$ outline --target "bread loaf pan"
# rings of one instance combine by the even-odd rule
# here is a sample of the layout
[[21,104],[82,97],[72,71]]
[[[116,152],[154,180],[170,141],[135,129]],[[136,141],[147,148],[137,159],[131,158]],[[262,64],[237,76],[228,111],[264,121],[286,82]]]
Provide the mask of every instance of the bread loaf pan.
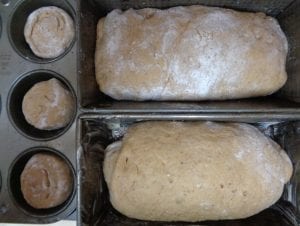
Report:
[[77,108],[74,114],[73,121],[66,127],[58,131],[51,132],[34,130],[24,121],[21,110],[20,104],[27,89],[37,82],[55,77],[61,81],[70,90],[77,101],[77,40],[75,39],[69,49],[60,56],[53,59],[42,59],[34,56],[26,42],[22,33],[27,16],[36,9],[43,6],[57,6],[67,11],[77,25],[76,15],[77,5],[77,0],[7,0],[5,1],[0,1],[0,106],[0,172],[1,176],[0,203],[0,223],[48,223],[57,221],[63,219],[74,219],[76,206],[76,179],[74,186],[74,192],[67,202],[58,208],[53,209],[40,212],[31,209],[27,206],[19,192],[19,177],[18,173],[24,166],[25,162],[20,160],[24,160],[28,153],[43,151],[47,150],[56,153],[64,158],[72,167],[76,173],[76,124],[74,119],[78,116]]
[[[282,121],[278,118],[274,118],[257,114],[248,115],[244,114],[236,116],[228,114],[213,115],[183,114],[124,114],[108,115],[104,114],[102,115],[85,115],[81,116],[78,122],[78,156],[77,160],[78,168],[78,225],[88,225],[141,226],[153,225],[162,226],[191,225],[195,226],[214,225],[236,225],[240,226],[247,225],[270,225],[274,226],[295,225],[299,225],[299,192],[298,188],[299,184],[299,164],[300,157],[298,151],[300,147],[300,121]],[[215,221],[194,223],[174,222],[152,222],[130,219],[121,214],[113,208],[109,201],[109,194],[103,176],[102,165],[106,146],[115,141],[121,139],[129,125],[134,123],[149,120],[162,120],[197,121],[201,120],[220,121],[230,121],[251,123],[268,136],[277,142],[280,146],[286,150],[294,165],[294,174],[290,182],[285,186],[283,194],[279,201],[269,208],[256,215],[246,219],[238,220]]]
[[[300,91],[299,86],[300,79],[299,75],[300,71],[300,31],[298,28],[300,25],[300,0],[281,0],[277,1],[271,0],[257,1],[239,0],[241,1],[227,0],[194,0],[190,1],[182,0],[169,0],[165,1],[149,0],[140,1],[136,0],[80,0],[80,8],[81,15],[79,23],[80,27],[79,37],[80,41],[79,62],[79,90],[80,104],[83,111],[116,112],[122,113],[127,112],[210,112],[269,112],[279,113],[286,112],[299,112]],[[96,83],[95,77],[94,58],[96,35],[96,25],[99,19],[114,9],[119,8],[123,10],[130,8],[138,9],[147,7],[164,8],[183,5],[193,5],[200,4],[211,6],[225,7],[243,11],[263,12],[269,15],[277,18],[289,41],[289,52],[286,65],[288,76],[288,80],[285,86],[281,90],[270,96],[266,97],[238,100],[225,101],[187,102],[159,102],[151,101],[145,102],[123,101],[116,101],[100,92]]]

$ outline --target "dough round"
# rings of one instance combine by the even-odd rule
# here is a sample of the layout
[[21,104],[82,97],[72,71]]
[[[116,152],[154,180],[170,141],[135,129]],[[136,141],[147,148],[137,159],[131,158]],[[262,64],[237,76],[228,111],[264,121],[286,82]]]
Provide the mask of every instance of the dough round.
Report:
[[24,33],[26,41],[29,45],[34,54],[42,58],[54,58],[62,54],[70,45],[74,38],[75,34],[74,23],[71,17],[63,10],[57,7],[50,6],[48,7],[42,7],[32,12],[27,19],[24,30]]
[[54,78],[47,81],[43,81],[36,84],[25,94],[22,104],[22,110],[24,115],[27,122],[33,126],[39,129],[46,130],[52,130],[61,128],[67,125],[70,121],[74,113],[75,107],[74,99],[69,91],[65,89],[61,82]]
[[51,208],[59,205],[66,201],[70,195],[72,191],[73,187],[73,179],[71,171],[69,167],[63,159],[57,156],[50,154],[40,153],[32,156],[26,165],[21,175],[21,189],[24,198],[28,204],[37,209],[42,209]]
[[240,123],[186,122],[147,122],[136,124],[129,128],[122,141],[108,146],[104,162],[104,174],[109,190],[111,203],[118,211],[129,217],[145,220],[166,221],[196,221],[245,218],[255,214],[270,206],[280,198],[285,183],[290,179],[292,172],[292,164],[286,153],[277,144],[251,125]]

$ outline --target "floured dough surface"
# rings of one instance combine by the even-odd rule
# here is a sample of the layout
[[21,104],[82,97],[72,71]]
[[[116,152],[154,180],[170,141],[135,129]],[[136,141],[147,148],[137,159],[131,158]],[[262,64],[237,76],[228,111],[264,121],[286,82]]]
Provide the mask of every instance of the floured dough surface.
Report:
[[64,160],[57,156],[50,154],[40,153],[32,156],[27,163],[21,175],[21,189],[24,198],[28,204],[35,208],[40,209],[51,208],[57,206],[61,204],[68,199],[71,193],[73,188],[73,178],[69,167]]
[[70,92],[63,86],[61,82],[54,78],[46,81],[40,82],[34,85],[25,95],[23,99],[22,106],[22,110],[26,120],[28,123],[37,128],[43,130],[52,130],[61,128],[67,125],[71,120],[75,110],[75,101],[72,96]]
[[115,209],[129,217],[145,220],[162,221],[196,221],[245,218],[255,214],[270,206],[280,198],[284,185],[290,178],[293,170],[291,162],[284,150],[277,144],[251,125],[240,123],[186,122],[144,122],[131,126],[121,142],[114,143],[107,148],[104,163],[104,174],[109,190],[111,202]]
[[262,13],[249,13],[220,8],[199,6],[190,6],[188,7],[176,7],[165,10],[147,8],[139,10],[130,9],[126,11],[114,10],[105,17],[99,20],[97,30],[97,39],[95,56],[96,78],[102,92],[116,99],[139,100],[210,100],[233,99],[269,95],[283,86],[287,79],[285,64],[288,47],[287,40],[278,23],[275,19]]
[[57,57],[63,53],[70,45],[73,40],[75,35],[75,31],[73,19],[63,10],[57,7],[53,6],[48,6],[46,7],[42,7],[32,12],[27,19],[24,29],[24,33],[26,41],[29,45],[34,54],[42,58],[53,58]]

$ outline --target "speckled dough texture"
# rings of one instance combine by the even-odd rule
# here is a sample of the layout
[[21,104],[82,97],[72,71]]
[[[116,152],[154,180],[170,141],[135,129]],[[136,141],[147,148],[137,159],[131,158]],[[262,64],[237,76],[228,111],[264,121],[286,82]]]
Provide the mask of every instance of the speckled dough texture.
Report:
[[104,162],[104,174],[109,190],[111,202],[115,209],[128,217],[154,221],[196,221],[245,218],[255,214],[270,206],[278,200],[282,194],[284,185],[290,178],[293,170],[291,162],[284,150],[277,144],[251,125],[239,123],[187,122],[144,122],[132,126],[125,135],[123,140],[108,146]]
[[43,130],[52,130],[61,128],[66,126],[71,120],[75,110],[75,101],[73,98],[71,93],[63,86],[61,82],[54,78],[46,81],[40,82],[34,85],[25,95],[23,99],[22,106],[22,110],[26,120],[28,123],[37,128]]
[[24,198],[28,204],[35,208],[40,209],[51,208],[59,205],[66,201],[70,195],[73,189],[73,178],[69,167],[62,158],[50,154],[41,153],[33,155],[27,163],[21,175],[21,189]]
[[73,19],[63,10],[57,7],[53,6],[49,6],[47,7],[42,7],[32,12],[27,19],[24,29],[24,33],[25,39],[28,44],[35,55],[42,58],[53,58],[57,57],[63,53],[70,45],[73,40],[75,35],[75,31]]
[[268,95],[276,91],[283,86],[287,79],[285,64],[288,47],[287,40],[278,23],[275,19],[262,13],[249,13],[220,8],[199,6],[191,6],[187,7],[176,7],[165,10],[147,8],[139,10],[130,9],[126,11],[114,10],[105,17],[99,20],[97,30],[97,39],[95,57],[96,77],[101,91],[115,99],[122,100],[215,100],[243,98]]

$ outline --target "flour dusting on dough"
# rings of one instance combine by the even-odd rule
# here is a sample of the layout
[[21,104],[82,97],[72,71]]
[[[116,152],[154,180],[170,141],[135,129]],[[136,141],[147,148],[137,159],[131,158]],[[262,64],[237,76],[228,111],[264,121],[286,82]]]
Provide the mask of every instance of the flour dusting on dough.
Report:
[[196,100],[241,98],[271,94],[280,88],[286,81],[285,61],[288,48],[286,39],[277,21],[261,13],[251,13],[239,12],[227,9],[199,6],[192,6],[188,7],[176,7],[165,10],[151,9],[134,10],[130,9],[124,12],[115,10],[108,14],[104,21],[104,26],[97,32],[103,34],[97,41],[95,58],[96,75],[101,91],[116,99],[143,100]]

